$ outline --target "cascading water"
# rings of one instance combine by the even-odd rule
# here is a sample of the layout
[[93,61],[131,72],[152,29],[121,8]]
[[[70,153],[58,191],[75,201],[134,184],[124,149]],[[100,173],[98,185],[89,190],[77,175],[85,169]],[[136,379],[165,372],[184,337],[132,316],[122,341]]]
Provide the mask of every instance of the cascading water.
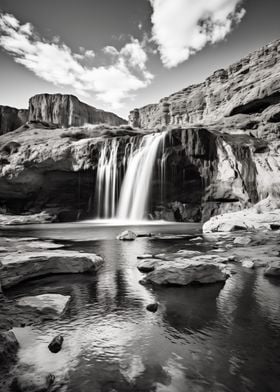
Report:
[[153,172],[154,165],[160,144],[165,140],[166,132],[148,135],[143,137],[139,147],[136,150],[132,148],[130,156],[128,157],[127,166],[127,170],[122,185],[117,214],[117,219],[140,220],[145,218],[146,209],[150,190],[150,186]]
[[101,151],[98,163],[96,183],[97,207],[97,217],[106,219],[111,218],[115,218],[123,220],[141,220],[145,218],[147,205],[150,191],[150,186],[157,155],[160,150],[161,157],[159,160],[161,181],[164,181],[164,169],[165,165],[164,142],[166,132],[146,135],[141,138],[137,137],[131,137],[125,147],[122,161],[118,162],[118,155],[120,144],[120,140],[116,138],[112,139],[106,139]]
[[118,153],[119,143],[118,139],[106,139],[103,146],[98,163],[97,174],[96,186],[97,198],[97,218],[110,218],[115,216],[116,212],[116,206],[118,194],[119,178],[118,163],[117,159],[118,157]]

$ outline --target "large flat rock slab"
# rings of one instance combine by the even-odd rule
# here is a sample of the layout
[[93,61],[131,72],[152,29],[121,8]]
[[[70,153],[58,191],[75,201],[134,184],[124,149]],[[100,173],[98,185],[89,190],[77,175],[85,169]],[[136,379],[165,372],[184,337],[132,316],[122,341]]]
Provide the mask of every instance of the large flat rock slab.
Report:
[[231,232],[243,230],[274,230],[279,226],[280,228],[280,215],[279,200],[269,197],[256,204],[254,207],[235,212],[231,212],[211,217],[208,221],[203,224],[203,233],[220,232]]
[[26,306],[34,308],[42,313],[47,313],[49,312],[57,315],[61,315],[64,312],[71,297],[69,296],[58,294],[50,293],[33,296],[28,296],[17,299],[17,304],[21,306]]
[[138,268],[143,271],[143,266],[146,271],[151,267],[152,271],[148,273],[142,281],[142,283],[153,283],[161,285],[187,285],[193,283],[197,283],[206,284],[218,282],[223,282],[228,278],[229,274],[228,270],[224,265],[225,259],[212,255],[208,261],[207,257],[202,259],[198,258],[184,259],[184,258],[167,261],[167,260],[156,263],[155,259],[142,261]]
[[17,284],[25,280],[37,277],[55,274],[57,274],[96,272],[103,262],[102,258],[94,254],[87,253],[83,253],[75,251],[55,250],[55,251],[15,253],[1,257],[0,258],[0,281],[3,288],[7,288]]

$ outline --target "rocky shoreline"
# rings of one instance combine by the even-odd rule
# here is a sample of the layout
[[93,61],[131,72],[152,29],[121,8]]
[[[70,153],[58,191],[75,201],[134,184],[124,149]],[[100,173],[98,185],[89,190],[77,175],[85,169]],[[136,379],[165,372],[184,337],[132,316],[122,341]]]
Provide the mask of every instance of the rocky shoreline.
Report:
[[9,299],[5,294],[7,289],[24,281],[34,278],[39,278],[55,274],[78,274],[83,273],[94,274],[103,265],[103,259],[97,255],[72,251],[65,249],[64,245],[45,240],[44,241],[34,238],[28,237],[24,238],[0,237],[0,364],[0,391],[14,390],[8,386],[13,380],[13,375],[10,370],[17,360],[17,351],[19,347],[17,340],[12,328],[32,325],[61,317],[71,299],[69,296],[51,292],[33,296],[24,296],[16,300]]

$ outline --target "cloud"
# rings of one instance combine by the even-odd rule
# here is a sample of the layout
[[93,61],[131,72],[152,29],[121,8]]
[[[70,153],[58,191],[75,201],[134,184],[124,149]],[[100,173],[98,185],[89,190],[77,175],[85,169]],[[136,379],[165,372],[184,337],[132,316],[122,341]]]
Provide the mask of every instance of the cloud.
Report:
[[224,39],[234,26],[240,22],[245,13],[245,9],[240,7],[240,0],[150,0],[153,9],[152,18],[151,18],[153,26],[152,33],[153,41],[157,43],[163,64],[168,68],[174,67],[181,63],[189,58],[189,56],[200,50],[208,43],[214,43]]
[[30,23],[22,24],[11,14],[0,14],[0,46],[14,57],[14,61],[21,64],[41,78],[56,85],[72,86],[79,94],[87,95],[93,92],[101,100],[115,109],[121,107],[124,99],[132,96],[136,90],[147,87],[151,82],[154,76],[147,70],[147,56],[142,45],[138,40],[133,38],[119,50],[112,46],[104,48],[104,53],[109,55],[107,64],[102,66],[95,66],[89,65],[96,55],[94,51],[80,47],[80,53],[75,53],[56,36],[52,41],[48,41],[36,34],[33,27]]

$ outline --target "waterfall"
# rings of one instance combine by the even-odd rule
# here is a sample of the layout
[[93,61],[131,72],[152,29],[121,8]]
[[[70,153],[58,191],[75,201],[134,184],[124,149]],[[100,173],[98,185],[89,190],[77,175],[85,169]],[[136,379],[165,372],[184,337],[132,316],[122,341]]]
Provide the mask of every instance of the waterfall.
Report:
[[[145,218],[150,191],[150,187],[154,169],[155,163],[158,162],[159,168],[159,175],[161,182],[164,182],[165,176],[165,162],[166,158],[164,154],[165,145],[164,143],[166,132],[151,134],[141,137],[131,137],[126,144],[123,153],[123,157],[122,161],[118,161],[118,152],[121,156],[120,142],[119,138],[105,139],[104,143],[100,152],[98,163],[95,188],[96,214],[97,218],[116,218],[124,220],[141,220]],[[163,197],[163,184],[161,184],[161,193]],[[160,158],[156,162],[157,154],[160,154]]]
[[119,179],[118,162],[117,160],[118,156],[119,141],[115,138],[111,140],[106,138],[104,146],[101,151],[100,156],[98,163],[96,184],[97,198],[97,218],[110,218],[115,216],[116,212],[116,205],[118,194]]
[[166,132],[154,134],[143,136],[140,144],[136,149],[132,147],[130,153],[127,159],[127,170],[122,184],[119,202],[117,212],[117,219],[140,220],[145,218],[146,211],[149,195],[154,165],[160,144],[165,140]]

